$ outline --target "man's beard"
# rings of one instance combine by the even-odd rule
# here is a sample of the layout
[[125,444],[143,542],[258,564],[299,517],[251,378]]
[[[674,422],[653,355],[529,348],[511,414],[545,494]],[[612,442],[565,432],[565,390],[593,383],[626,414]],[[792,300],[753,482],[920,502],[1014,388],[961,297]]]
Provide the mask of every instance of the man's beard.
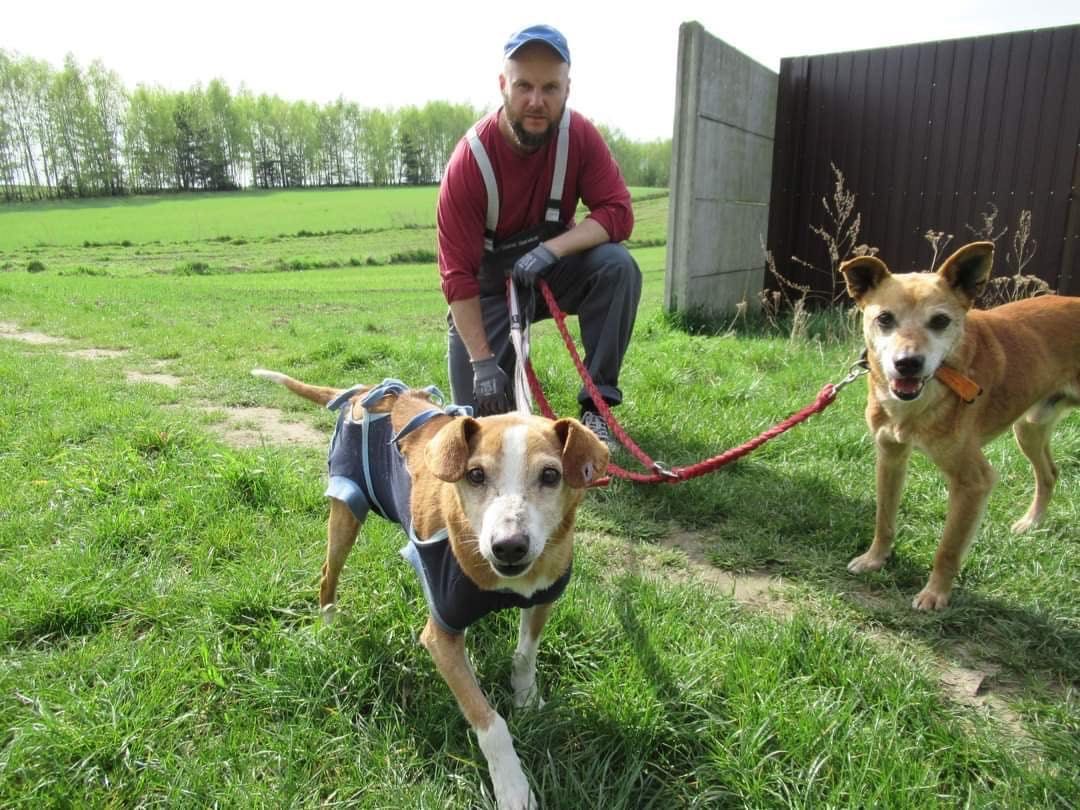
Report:
[[[515,120],[507,116],[512,129],[520,145],[530,151],[538,150],[551,140],[557,130],[566,105],[542,133],[534,133],[527,131],[520,120]],[[509,104],[506,104],[505,109],[509,109]]]

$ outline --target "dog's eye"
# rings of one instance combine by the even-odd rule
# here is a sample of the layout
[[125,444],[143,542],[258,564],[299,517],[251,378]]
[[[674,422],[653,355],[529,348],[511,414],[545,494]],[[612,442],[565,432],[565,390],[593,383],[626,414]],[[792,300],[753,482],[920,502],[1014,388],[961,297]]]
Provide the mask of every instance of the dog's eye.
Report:
[[543,470],[540,476],[540,481],[543,486],[554,486],[558,484],[561,478],[561,474],[559,470],[555,468],[549,467]]
[[485,480],[485,474],[483,469],[479,467],[475,467],[468,470],[466,474],[466,478],[471,485],[478,486],[484,485]]
[[951,323],[951,319],[949,316],[942,314],[937,314],[931,318],[928,325],[931,330],[938,331],[942,331],[948,327]]
[[885,311],[879,314],[876,318],[877,325],[884,329],[890,329],[896,325],[896,320],[894,315],[891,312]]

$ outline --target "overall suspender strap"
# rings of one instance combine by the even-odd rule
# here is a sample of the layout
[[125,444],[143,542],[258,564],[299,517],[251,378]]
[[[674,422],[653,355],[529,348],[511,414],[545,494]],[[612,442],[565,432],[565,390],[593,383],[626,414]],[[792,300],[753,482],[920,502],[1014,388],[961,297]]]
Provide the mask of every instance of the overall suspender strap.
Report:
[[[487,153],[481,141],[474,125],[466,132],[466,138],[484,182],[487,194],[487,202],[484,240],[485,250],[490,253],[494,247],[494,240],[499,218],[500,206],[498,187],[494,171]],[[556,145],[556,155],[551,188],[545,211],[545,222],[559,222],[568,160],[571,108],[566,107],[559,124]]]
[[[511,284],[509,289],[510,337],[516,356],[514,383],[516,410],[526,414],[532,412],[532,400],[525,369],[529,354],[530,326],[522,311],[515,286]],[[494,172],[488,155],[474,126],[467,131],[466,138],[486,186],[487,200],[484,240],[485,254],[494,254],[494,241],[499,219],[499,192]],[[571,111],[569,107],[565,107],[558,126],[555,156],[551,186],[544,213],[544,223],[557,224],[561,221],[561,208],[568,163]],[[538,238],[530,231],[529,236],[534,239]]]
[[499,217],[499,200],[498,187],[492,166],[474,125],[467,132],[466,137],[484,181],[487,193],[487,203],[484,244],[486,252],[492,252],[494,245],[494,239]]
[[561,201],[564,188],[568,154],[569,139],[570,109],[566,107],[559,125],[556,149],[556,158],[550,195],[545,215],[546,222],[558,222],[560,218]]

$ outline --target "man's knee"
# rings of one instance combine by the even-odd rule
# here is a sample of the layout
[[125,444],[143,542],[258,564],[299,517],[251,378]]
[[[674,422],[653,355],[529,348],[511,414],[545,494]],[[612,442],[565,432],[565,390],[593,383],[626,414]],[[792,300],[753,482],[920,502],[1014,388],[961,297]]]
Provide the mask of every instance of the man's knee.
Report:
[[594,247],[587,251],[586,262],[597,267],[622,268],[637,270],[637,264],[630,252],[622,243],[608,242]]
[[617,284],[635,290],[641,287],[641,272],[635,260],[629,250],[621,243],[607,242],[591,249],[586,258],[586,262],[605,283]]

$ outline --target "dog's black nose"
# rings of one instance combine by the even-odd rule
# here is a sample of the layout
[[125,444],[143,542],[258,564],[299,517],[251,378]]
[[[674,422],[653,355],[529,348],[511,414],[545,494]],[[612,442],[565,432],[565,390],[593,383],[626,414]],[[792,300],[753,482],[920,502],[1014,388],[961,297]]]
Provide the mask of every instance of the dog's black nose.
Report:
[[894,360],[894,365],[897,371],[902,375],[908,377],[917,376],[921,374],[924,366],[924,357],[921,355],[906,355],[898,358]]
[[492,543],[492,551],[497,561],[505,565],[514,565],[520,563],[527,554],[529,547],[529,536],[520,532]]

